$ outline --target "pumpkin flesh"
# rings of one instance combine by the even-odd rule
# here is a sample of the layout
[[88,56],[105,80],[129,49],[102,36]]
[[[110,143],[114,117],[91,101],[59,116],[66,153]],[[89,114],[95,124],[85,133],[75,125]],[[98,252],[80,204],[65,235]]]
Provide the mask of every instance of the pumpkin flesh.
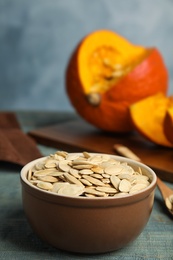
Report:
[[131,118],[135,128],[139,133],[152,142],[156,144],[164,146],[171,147],[173,146],[166,137],[164,133],[164,129],[163,124],[167,108],[169,107],[172,101],[172,100],[161,93],[149,97],[137,102],[130,106],[130,112]]
[[78,56],[79,76],[85,94],[95,93],[99,93],[101,94],[107,91],[112,87],[126,75],[131,71],[148,56],[151,50],[145,48],[141,46],[137,46],[133,45],[122,37],[116,34],[109,31],[98,31],[100,32],[93,33],[92,37],[88,37],[82,42],[80,46]]
[[173,144],[173,99],[172,102],[172,106],[171,106],[167,109],[166,114],[164,120],[164,131],[165,135],[169,141]]

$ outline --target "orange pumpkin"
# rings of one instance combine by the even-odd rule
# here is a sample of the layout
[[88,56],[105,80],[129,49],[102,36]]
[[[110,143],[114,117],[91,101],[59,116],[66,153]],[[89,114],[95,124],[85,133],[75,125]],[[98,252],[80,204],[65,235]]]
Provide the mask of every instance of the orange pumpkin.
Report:
[[173,99],[172,101],[172,106],[167,109],[166,114],[164,118],[164,124],[163,122],[164,129],[164,133],[166,137],[169,141],[170,142],[173,144]]
[[173,107],[173,100],[171,97],[167,97],[161,93],[157,94],[149,97],[139,101],[130,106],[130,113],[132,121],[134,125],[134,128],[143,136],[152,142],[156,144],[169,147],[173,147],[173,143],[170,142],[167,138],[164,131],[164,121],[167,109],[172,105]]
[[159,92],[166,93],[168,84],[168,73],[161,55],[156,48],[145,48],[141,46],[137,46],[132,44],[122,37],[112,31],[104,30],[100,30],[87,35],[78,45],[68,63],[66,74],[66,86],[67,92],[72,104],[76,110],[85,120],[99,128],[107,131],[118,132],[124,132],[132,130],[133,126],[130,119],[128,106],[141,99]]

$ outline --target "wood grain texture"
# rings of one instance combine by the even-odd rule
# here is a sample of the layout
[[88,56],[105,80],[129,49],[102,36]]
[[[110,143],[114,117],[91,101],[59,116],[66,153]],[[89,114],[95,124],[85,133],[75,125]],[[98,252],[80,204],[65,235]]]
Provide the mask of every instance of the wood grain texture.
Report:
[[45,127],[30,131],[29,134],[31,136],[39,143],[59,149],[67,150],[69,152],[78,152],[83,151],[108,153],[111,154],[116,154],[113,148],[113,144],[120,143],[128,147],[141,158],[142,161],[153,169],[159,177],[166,181],[173,182],[173,149],[169,148],[161,147],[153,144],[147,141],[140,136],[136,133],[122,134],[116,134],[104,132],[99,130],[80,119],[78,120],[73,120],[68,122],[50,126]]

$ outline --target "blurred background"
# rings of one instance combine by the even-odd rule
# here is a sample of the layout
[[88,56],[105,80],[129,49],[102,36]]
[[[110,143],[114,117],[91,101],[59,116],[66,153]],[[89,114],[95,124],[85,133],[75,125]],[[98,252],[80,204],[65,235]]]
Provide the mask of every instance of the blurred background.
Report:
[[108,29],[113,30],[125,37],[133,43],[148,46],[156,46],[162,54],[169,71],[169,94],[173,93],[173,0],[167,0],[86,0],[0,0],[0,110],[40,110],[69,111],[73,110],[66,94],[64,83],[65,70],[70,56],[75,47],[84,36],[92,31],[100,29]]

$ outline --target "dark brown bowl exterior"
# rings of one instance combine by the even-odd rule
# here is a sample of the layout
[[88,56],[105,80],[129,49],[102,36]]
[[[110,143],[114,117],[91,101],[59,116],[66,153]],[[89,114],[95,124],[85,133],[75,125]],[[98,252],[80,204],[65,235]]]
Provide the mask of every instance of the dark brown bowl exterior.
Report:
[[116,250],[126,245],[134,240],[141,233],[149,219],[152,209],[154,198],[154,191],[156,184],[156,175],[150,168],[140,163],[135,162],[131,160],[116,156],[121,161],[126,161],[134,167],[140,166],[145,173],[151,177],[151,184],[145,189],[135,194],[119,198],[89,198],[75,197],[75,198],[57,195],[50,192],[45,192],[36,188],[26,180],[26,172],[37,160],[28,164],[22,169],[21,174],[22,191],[23,207],[30,225],[40,238],[46,241],[50,244],[60,249],[73,252],[86,253],[103,253]]

